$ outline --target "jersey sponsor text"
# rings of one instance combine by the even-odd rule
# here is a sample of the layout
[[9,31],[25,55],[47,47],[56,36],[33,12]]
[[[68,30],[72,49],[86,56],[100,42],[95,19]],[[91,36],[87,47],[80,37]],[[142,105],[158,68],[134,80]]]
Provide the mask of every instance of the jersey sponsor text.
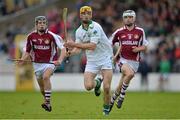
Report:
[[50,49],[50,46],[38,45],[34,45],[34,47],[35,49],[46,50]]

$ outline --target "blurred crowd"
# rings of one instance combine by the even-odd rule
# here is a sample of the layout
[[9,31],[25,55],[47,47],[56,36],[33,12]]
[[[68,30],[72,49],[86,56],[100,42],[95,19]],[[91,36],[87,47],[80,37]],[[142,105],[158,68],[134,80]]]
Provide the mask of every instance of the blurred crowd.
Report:
[[169,68],[169,72],[179,72],[180,70],[180,22],[179,24],[180,18],[180,1],[178,0],[171,0],[173,1],[165,0],[110,0],[112,1],[104,0],[100,0],[99,2],[95,1],[91,3],[94,8],[94,14],[95,18],[94,19],[100,23],[108,36],[109,36],[118,28],[122,26],[122,15],[123,11],[128,9],[132,9],[136,11],[137,17],[136,24],[139,26],[144,28],[148,41],[150,42],[148,50],[144,55],[142,58],[147,63],[147,67],[149,67],[149,72],[161,72],[161,67],[163,67],[161,63],[165,61],[165,60],[169,63],[167,69]]
[[[142,62],[141,66],[144,65],[139,71],[143,71],[148,70],[147,72],[161,72],[165,69],[169,72],[180,72],[180,15],[180,0],[93,0],[89,1],[83,0],[77,0],[73,8],[69,8],[68,19],[68,32],[71,37],[74,38],[74,33],[76,29],[80,24],[79,15],[78,11],[80,7],[84,5],[88,5],[92,6],[93,10],[93,19],[101,24],[104,30],[109,38],[113,32],[118,28],[123,26],[122,21],[122,14],[124,10],[131,9],[135,11],[137,15],[136,24],[141,27],[145,29],[146,36],[149,42],[148,51],[142,55]],[[63,38],[63,31],[64,25],[61,16],[63,15],[59,13],[60,9],[55,7],[44,14],[48,17],[49,25],[49,30],[62,36]],[[76,56],[71,57],[69,63],[67,64],[64,63],[58,70],[61,72],[83,72],[86,63],[86,59],[84,53]],[[5,50],[6,53],[8,53],[8,46],[0,44],[0,51]],[[10,36],[8,32],[6,36],[8,40]],[[0,0],[0,2],[4,0]]]
[[45,1],[46,0],[0,0],[0,16],[5,16],[7,15],[12,14],[19,11],[32,6],[39,4]]

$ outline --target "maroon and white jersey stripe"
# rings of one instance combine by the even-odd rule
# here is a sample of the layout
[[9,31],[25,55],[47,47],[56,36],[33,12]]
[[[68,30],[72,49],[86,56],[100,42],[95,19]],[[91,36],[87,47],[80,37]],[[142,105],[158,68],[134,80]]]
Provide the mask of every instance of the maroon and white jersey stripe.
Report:
[[135,26],[130,32],[125,26],[121,28],[116,30],[112,35],[112,42],[113,46],[116,42],[118,42],[121,48],[120,55],[122,57],[129,60],[139,61],[140,59],[140,52],[136,53],[135,54],[132,50],[134,49],[131,47],[136,46],[136,47],[144,45],[147,46],[148,42],[146,39],[144,31],[142,28]]
[[26,48],[26,52],[30,53],[32,60],[36,62],[50,62],[58,59],[58,48],[62,49],[63,47],[63,41],[61,37],[47,30],[44,34],[41,35],[39,34],[35,31],[29,34],[27,38]]

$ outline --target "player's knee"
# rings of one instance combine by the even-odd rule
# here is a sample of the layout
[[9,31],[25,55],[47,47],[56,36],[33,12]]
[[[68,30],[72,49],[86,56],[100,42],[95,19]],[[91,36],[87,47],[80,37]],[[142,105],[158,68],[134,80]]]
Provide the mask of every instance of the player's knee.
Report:
[[43,76],[43,80],[48,81],[50,79],[49,76]]
[[89,91],[93,89],[93,84],[89,83],[90,84],[85,84],[85,88],[88,92]]
[[88,86],[85,86],[85,89],[88,91],[92,90],[92,87]]
[[126,74],[129,79],[132,79],[134,77],[134,73],[132,72],[130,72]]
[[106,93],[110,91],[110,85],[108,84],[104,84],[103,87],[105,93],[106,91]]

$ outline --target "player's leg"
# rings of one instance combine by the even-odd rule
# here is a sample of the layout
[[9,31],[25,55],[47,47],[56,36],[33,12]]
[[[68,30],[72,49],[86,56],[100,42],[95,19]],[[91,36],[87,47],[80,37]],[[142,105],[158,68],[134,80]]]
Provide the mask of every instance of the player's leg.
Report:
[[44,88],[44,84],[41,71],[36,71],[35,74],[38,84],[40,88],[41,93],[44,99],[45,102],[45,95]]
[[40,88],[41,93],[44,99],[45,99],[45,97],[44,86],[43,79],[41,79],[43,78],[37,79],[38,84]]
[[94,78],[95,78],[97,74],[90,72],[85,72],[84,75],[84,85],[86,90],[89,91],[96,87],[96,83],[97,84],[95,80],[94,82]]
[[103,112],[104,115],[108,115],[110,111],[110,104],[111,94],[110,96],[111,88],[111,84],[112,76],[113,72],[112,69],[104,69],[102,70],[103,82],[104,95],[104,99]]
[[123,83],[124,75],[123,73],[120,79],[119,83],[114,92],[112,95],[110,105],[110,111],[111,111],[114,104],[115,100],[119,97],[122,85]]
[[125,94],[131,80],[134,76],[135,73],[131,67],[127,64],[123,64],[121,70],[122,70],[122,74],[124,75],[122,80],[123,82],[124,83],[120,83],[119,87],[121,84],[120,94],[119,98],[117,100],[117,107],[120,108],[121,108],[122,104],[124,100]]
[[88,91],[94,88],[95,95],[98,96],[100,95],[101,91],[100,91],[102,80],[101,78],[97,78],[95,79],[96,76],[100,69],[95,62],[87,62],[84,75],[84,85],[87,91],[88,89]]
[[54,71],[52,68],[49,67],[44,71],[43,76],[44,89],[45,95],[45,102],[46,103],[42,104],[42,106],[45,110],[50,112],[52,110],[50,102],[51,98],[51,85],[50,78]]

